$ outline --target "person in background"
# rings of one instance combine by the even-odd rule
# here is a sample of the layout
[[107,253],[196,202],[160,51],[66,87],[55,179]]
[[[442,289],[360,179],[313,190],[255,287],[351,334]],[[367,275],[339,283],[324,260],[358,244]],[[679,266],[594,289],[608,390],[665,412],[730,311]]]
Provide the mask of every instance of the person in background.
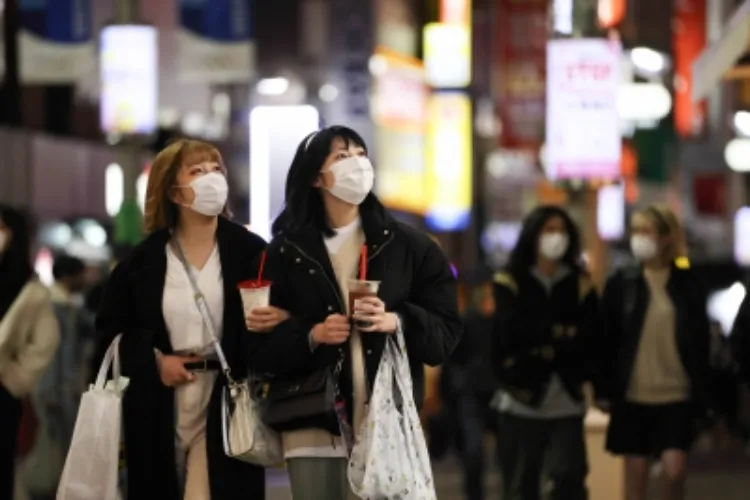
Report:
[[495,305],[491,280],[491,273],[487,271],[469,277],[471,288],[469,309],[463,313],[464,333],[456,349],[444,366],[442,374],[443,399],[455,418],[456,436],[464,473],[464,492],[466,500],[480,500],[484,498],[485,451],[484,440],[489,420],[492,414],[489,404],[497,387],[490,361],[489,351],[491,343]]
[[85,263],[77,258],[64,255],[55,258],[53,265],[54,282],[51,286],[51,297],[60,332],[60,346],[50,366],[42,378],[35,392],[34,403],[38,418],[46,425],[40,427],[54,426],[53,435],[57,437],[61,449],[67,450],[75,423],[79,398],[85,388],[82,370],[88,365],[83,358],[84,341],[91,336],[90,326],[84,317],[80,295],[85,285]]
[[39,379],[52,361],[59,344],[59,329],[52,307],[49,290],[37,279],[31,263],[31,229],[25,214],[7,205],[0,204],[0,499],[14,499],[15,458],[22,407],[22,399],[33,391]]
[[538,500],[541,496],[540,487],[542,472],[546,473],[552,484],[550,500],[585,500],[588,495],[585,483],[588,470],[583,425],[585,410],[583,384],[594,377],[594,330],[598,298],[591,279],[581,265],[581,246],[579,232],[568,214],[558,207],[544,206],[536,209],[526,217],[517,244],[511,253],[507,269],[496,274],[494,280],[496,310],[491,353],[491,361],[501,390],[495,406],[500,413],[498,426],[499,444],[504,500]]
[[[204,316],[199,309],[190,275],[197,283],[231,369],[236,378],[243,378],[250,369],[247,344],[251,336],[245,322],[238,283],[258,277],[257,262],[266,244],[261,238],[229,220],[226,170],[219,151],[209,144],[192,140],[178,140],[159,152],[152,165],[146,195],[145,224],[148,235],[113,271],[99,309],[96,325],[101,338],[112,338],[121,333],[120,350],[123,375],[130,379],[123,401],[123,419],[128,499],[193,500],[263,500],[265,493],[264,469],[226,456],[222,439],[221,393],[226,381]],[[260,307],[264,321],[271,327],[283,319],[283,311]]]
[[680,258],[686,257],[683,233],[677,216],[667,207],[651,206],[634,214],[631,221],[630,247],[638,265],[618,272],[608,280],[602,299],[598,332],[600,339],[601,378],[595,388],[597,404],[601,409],[612,411],[606,446],[614,455],[625,455],[627,500],[645,500],[647,496],[650,460],[660,459],[663,471],[662,500],[679,500],[684,498],[687,457],[695,436],[696,417],[702,417],[711,406],[709,358],[710,335],[705,296],[701,284],[687,266],[680,264]]

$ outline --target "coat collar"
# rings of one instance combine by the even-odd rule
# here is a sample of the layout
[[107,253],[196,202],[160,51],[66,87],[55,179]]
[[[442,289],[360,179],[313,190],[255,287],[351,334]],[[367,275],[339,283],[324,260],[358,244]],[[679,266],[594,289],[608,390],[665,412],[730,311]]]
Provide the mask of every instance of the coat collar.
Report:
[[[135,295],[146,308],[150,317],[157,322],[158,329],[163,333],[167,333],[162,311],[162,299],[165,285],[167,268],[166,247],[171,237],[171,231],[167,229],[160,229],[151,234],[132,252],[130,268],[130,277],[131,285],[135,291]],[[228,325],[232,324],[229,314],[233,310],[225,305],[236,293],[236,283],[229,277],[241,275],[243,259],[256,257],[237,255],[236,246],[232,244],[233,223],[220,216],[216,235],[222,271],[225,302],[223,324]],[[157,335],[157,347],[164,352],[172,352],[171,345],[167,335]]]

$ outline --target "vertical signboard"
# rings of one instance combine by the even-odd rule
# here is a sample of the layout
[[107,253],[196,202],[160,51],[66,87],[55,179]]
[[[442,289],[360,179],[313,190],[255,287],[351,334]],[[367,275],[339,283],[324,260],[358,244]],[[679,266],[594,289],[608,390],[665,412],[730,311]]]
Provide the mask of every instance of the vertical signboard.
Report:
[[683,137],[690,137],[700,133],[703,128],[706,114],[706,100],[693,102],[692,97],[693,80],[692,75],[692,65],[706,46],[706,14],[707,4],[706,0],[675,0],[674,5],[673,32],[674,80],[674,124],[676,132]]
[[184,81],[206,83],[244,83],[250,80],[255,67],[255,48],[252,35],[251,4],[250,0],[179,0],[179,44],[178,67],[179,77]]
[[330,123],[343,123],[358,131],[369,145],[373,138],[373,128],[370,112],[371,77],[369,63],[374,51],[374,3],[369,0],[330,0],[329,5],[330,18],[329,55],[329,78],[339,91],[339,97],[328,106],[326,121]]
[[102,130],[107,133],[117,133],[125,135],[146,135],[154,132],[157,125],[157,85],[158,81],[157,32],[155,27],[142,25],[110,25],[103,29],[101,35],[100,70],[101,88],[100,117]]
[[95,45],[92,33],[91,8],[91,0],[19,0],[20,21],[19,42],[19,67],[21,80],[28,84],[67,84],[75,82],[94,68],[96,61]]
[[402,55],[413,57],[417,57],[417,52],[419,32],[412,7],[412,2],[408,0],[375,0],[376,16],[376,30],[375,35],[376,41],[375,45],[382,47]]
[[377,159],[376,193],[387,207],[423,215],[426,206],[424,178],[425,168],[424,152],[425,144],[424,130],[428,91],[425,85],[424,69],[419,61],[379,51],[376,56],[383,62],[381,72],[373,78],[372,116],[375,126],[376,153]]
[[498,75],[500,85],[498,109],[503,126],[500,142],[504,147],[528,147],[536,150],[543,142],[545,111],[545,100],[547,20],[548,0],[499,0],[496,15],[497,36],[496,47]]
[[426,223],[431,229],[439,231],[457,231],[465,229],[469,225],[472,202],[472,123],[470,98],[465,93],[455,92],[442,92],[431,95],[428,104],[427,139],[427,166],[426,187],[429,204],[425,215]]
[[617,91],[620,84],[620,70],[621,48],[618,42],[601,39],[560,39],[548,41],[547,64],[547,107],[546,136],[548,175],[551,179],[616,179],[620,174],[621,141],[617,103]]

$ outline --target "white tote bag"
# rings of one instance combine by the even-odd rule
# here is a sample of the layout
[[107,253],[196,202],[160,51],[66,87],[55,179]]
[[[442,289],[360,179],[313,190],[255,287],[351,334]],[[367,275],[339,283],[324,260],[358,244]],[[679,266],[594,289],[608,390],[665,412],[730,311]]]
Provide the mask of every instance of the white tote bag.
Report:
[[436,495],[432,471],[427,446],[416,406],[413,399],[413,387],[403,334],[399,332],[392,338],[388,339],[380,363],[371,395],[368,414],[359,430],[349,463],[349,481],[353,492],[360,498],[366,500],[436,500]]
[[[71,443],[66,460],[57,494],[57,500],[118,500],[118,468],[121,432],[121,421],[122,397],[127,381],[120,377],[119,344],[120,338],[118,334],[107,350],[95,383],[82,397]],[[107,374],[112,363],[114,380],[106,384]]]

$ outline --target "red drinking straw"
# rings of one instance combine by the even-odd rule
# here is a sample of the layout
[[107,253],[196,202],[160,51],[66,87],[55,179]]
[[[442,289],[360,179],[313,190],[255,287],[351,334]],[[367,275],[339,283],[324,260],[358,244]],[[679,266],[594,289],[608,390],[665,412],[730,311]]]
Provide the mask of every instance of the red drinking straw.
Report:
[[262,282],[263,273],[265,265],[266,259],[266,251],[263,251],[261,257],[257,281],[258,286],[261,286]]
[[360,270],[359,277],[360,281],[365,281],[367,273],[367,246],[363,244],[360,257]]

